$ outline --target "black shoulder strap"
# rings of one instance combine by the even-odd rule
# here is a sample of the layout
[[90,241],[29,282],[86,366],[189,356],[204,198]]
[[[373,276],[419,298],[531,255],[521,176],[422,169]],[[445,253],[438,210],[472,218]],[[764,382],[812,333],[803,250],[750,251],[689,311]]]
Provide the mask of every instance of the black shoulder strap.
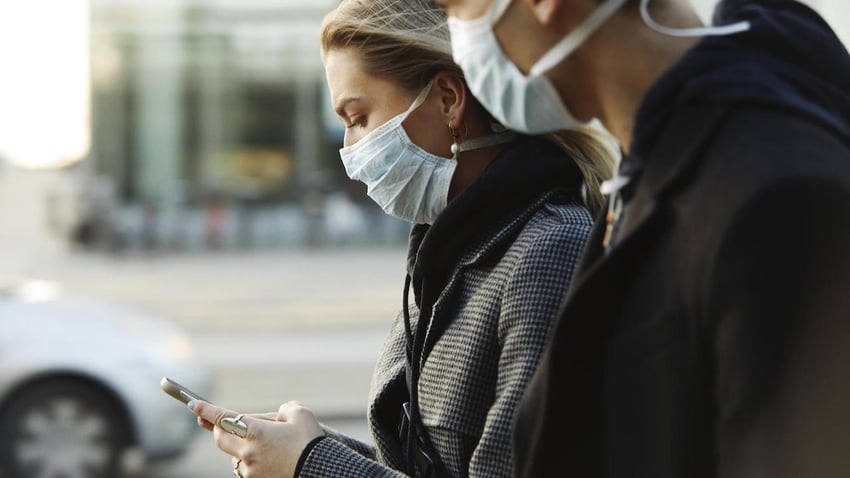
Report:
[[415,363],[416,351],[416,338],[424,336],[428,320],[428,314],[425,307],[421,308],[416,333],[413,333],[410,319],[408,298],[411,281],[410,275],[407,275],[405,281],[403,304],[404,323],[406,336],[406,364],[405,371],[409,400],[403,404],[400,431],[400,438],[406,441],[407,447],[407,460],[410,467],[417,470],[420,476],[426,478],[437,478],[444,475],[444,468],[425,428],[421,421],[418,404],[418,394],[419,364]]

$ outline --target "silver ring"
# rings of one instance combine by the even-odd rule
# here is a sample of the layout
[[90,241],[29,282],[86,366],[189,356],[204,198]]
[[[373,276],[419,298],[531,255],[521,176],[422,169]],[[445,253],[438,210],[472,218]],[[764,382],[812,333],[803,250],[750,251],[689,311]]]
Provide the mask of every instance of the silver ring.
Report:
[[239,458],[234,467],[233,472],[234,475],[239,478],[243,478],[238,468],[242,461],[243,460]]
[[241,420],[244,414],[240,414],[233,418],[225,418],[221,419],[220,425],[222,429],[241,438],[245,438],[247,435],[247,424]]

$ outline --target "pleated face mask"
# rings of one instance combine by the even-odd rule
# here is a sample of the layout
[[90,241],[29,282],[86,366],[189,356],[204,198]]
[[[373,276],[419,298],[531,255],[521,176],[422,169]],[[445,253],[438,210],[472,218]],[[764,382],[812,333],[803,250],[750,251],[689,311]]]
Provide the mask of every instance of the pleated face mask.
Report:
[[431,154],[412,142],[402,126],[403,121],[425,101],[431,89],[431,82],[420,93],[406,111],[394,117],[367,134],[353,145],[340,149],[340,155],[348,176],[367,185],[367,195],[378,204],[387,214],[415,223],[431,224],[446,207],[449,186],[457,165],[457,158],[445,158]]
[[556,89],[544,73],[565,59],[627,0],[610,0],[604,3],[586,20],[539,59],[533,66],[528,75],[523,74],[503,51],[493,31],[493,27],[506,11],[512,0],[494,0],[485,14],[473,20],[464,20],[454,17],[448,18],[454,60],[462,68],[472,93],[493,116],[507,127],[528,134],[541,134],[587,126],[586,122],[577,120],[564,105]]
[[[449,16],[447,20],[450,33],[454,60],[462,68],[472,93],[493,116],[508,128],[529,134],[540,134],[577,128],[589,124],[575,118],[562,101],[555,87],[544,74],[567,58],[579,47],[619,9],[629,0],[605,0],[586,19],[541,57],[531,68],[528,75],[522,73],[502,49],[493,31],[493,27],[501,18],[513,0],[493,0],[487,11],[481,16],[470,21]],[[725,26],[701,28],[675,29],[662,26],[651,19],[648,8],[649,0],[641,0],[640,11],[645,24],[660,33],[671,36],[691,36],[735,34],[749,29],[749,24],[745,22]]]

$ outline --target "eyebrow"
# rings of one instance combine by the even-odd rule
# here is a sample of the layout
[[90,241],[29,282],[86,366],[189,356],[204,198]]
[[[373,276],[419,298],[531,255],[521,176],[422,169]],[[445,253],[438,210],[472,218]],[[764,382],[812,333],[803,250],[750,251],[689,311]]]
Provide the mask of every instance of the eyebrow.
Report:
[[340,101],[338,106],[335,109],[336,114],[341,117],[348,117],[344,109],[351,103],[361,101],[361,97],[346,97]]

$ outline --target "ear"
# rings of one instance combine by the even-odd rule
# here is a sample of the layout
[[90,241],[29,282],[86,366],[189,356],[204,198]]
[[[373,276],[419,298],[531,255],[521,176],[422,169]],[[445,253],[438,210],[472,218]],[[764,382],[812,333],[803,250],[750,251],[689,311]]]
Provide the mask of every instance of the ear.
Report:
[[467,109],[468,103],[468,91],[465,83],[463,79],[459,74],[448,71],[441,71],[435,75],[432,89],[437,92],[440,103],[441,113],[444,117],[447,123],[451,120],[458,125],[463,123]]

